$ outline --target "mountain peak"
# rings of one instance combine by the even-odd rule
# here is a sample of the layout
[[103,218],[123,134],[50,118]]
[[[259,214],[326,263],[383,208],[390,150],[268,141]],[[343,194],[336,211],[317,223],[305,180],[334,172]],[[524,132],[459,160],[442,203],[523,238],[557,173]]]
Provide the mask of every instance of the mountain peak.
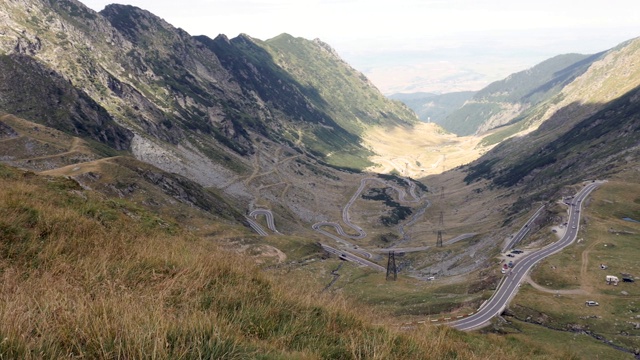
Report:
[[174,32],[182,36],[189,36],[185,31],[174,27],[163,19],[146,10],[131,5],[111,4],[105,7],[99,14],[109,20],[113,26],[121,32],[134,43],[139,44],[142,38],[148,38],[161,37],[169,32]]

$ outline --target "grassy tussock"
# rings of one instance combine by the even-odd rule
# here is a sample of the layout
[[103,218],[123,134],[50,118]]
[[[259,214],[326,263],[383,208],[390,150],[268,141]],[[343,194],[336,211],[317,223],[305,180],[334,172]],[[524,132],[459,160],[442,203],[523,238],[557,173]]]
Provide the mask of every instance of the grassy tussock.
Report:
[[512,351],[496,350],[493,345],[470,335],[443,328],[424,327],[415,332],[401,333],[393,328],[369,325],[372,318],[382,322],[369,310],[354,307],[341,298],[320,298],[318,290],[300,283],[266,274],[238,255],[220,251],[214,243],[197,238],[174,227],[160,226],[152,227],[138,216],[132,216],[137,210],[80,189],[71,180],[49,179],[22,173],[0,166],[0,358],[92,358],[101,359],[146,358],[273,359],[286,358],[307,359],[324,358],[347,359],[474,358],[507,358]]

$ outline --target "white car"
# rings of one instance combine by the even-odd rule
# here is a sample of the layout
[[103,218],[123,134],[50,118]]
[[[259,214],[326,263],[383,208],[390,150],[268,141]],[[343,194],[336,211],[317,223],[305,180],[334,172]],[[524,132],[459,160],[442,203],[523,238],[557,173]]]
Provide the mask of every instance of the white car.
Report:
[[587,306],[599,306],[599,303],[595,301],[586,301],[585,304]]

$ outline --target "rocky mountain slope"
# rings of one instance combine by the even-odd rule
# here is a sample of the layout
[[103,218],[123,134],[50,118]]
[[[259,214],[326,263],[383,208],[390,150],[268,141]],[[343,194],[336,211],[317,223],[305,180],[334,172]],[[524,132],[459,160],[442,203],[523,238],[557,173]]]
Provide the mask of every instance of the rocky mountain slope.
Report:
[[[215,188],[240,208],[282,202],[286,211],[312,217],[311,212],[280,198],[288,196],[279,186],[284,186],[301,198],[313,197],[308,174],[325,174],[330,178],[339,178],[342,168],[362,169],[372,164],[368,159],[374,153],[362,143],[362,133],[375,127],[412,126],[419,121],[405,105],[385,99],[366,78],[342,61],[327,44],[283,35],[264,42],[244,35],[232,39],[220,35],[214,39],[191,35],[148,12],[132,6],[110,5],[98,14],[75,0],[18,0],[0,3],[0,67],[0,110],[84,138],[101,156],[112,156],[123,150],[138,159],[168,172],[185,176],[202,186]],[[297,159],[300,168],[282,166],[291,159]]]
[[484,132],[509,123],[518,122],[531,108],[555,95],[576,78],[586,71],[593,62],[601,58],[603,53],[592,55],[567,54],[554,57],[524,71],[513,74],[503,80],[494,82],[476,93],[473,97],[457,110],[452,112],[441,124],[447,130],[460,135],[470,135]]
[[501,187],[518,187],[525,202],[532,198],[544,199],[564,185],[578,182],[583,179],[602,178],[638,163],[640,151],[640,80],[640,37],[629,41],[608,52],[599,60],[592,63],[588,69],[554,96],[533,108],[517,123],[491,135],[497,139],[508,137],[520,128],[537,129],[525,136],[516,136],[502,142],[491,151],[470,166],[466,179],[468,183],[484,178]]

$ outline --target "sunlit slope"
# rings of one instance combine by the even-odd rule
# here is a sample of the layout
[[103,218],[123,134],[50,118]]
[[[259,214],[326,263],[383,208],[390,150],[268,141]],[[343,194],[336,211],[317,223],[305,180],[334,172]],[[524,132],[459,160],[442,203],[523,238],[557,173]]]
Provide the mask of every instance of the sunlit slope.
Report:
[[602,54],[590,55],[566,54],[551,58],[531,68],[511,75],[504,79],[491,84],[479,91],[459,109],[453,112],[441,123],[444,128],[459,135],[468,135],[485,132],[505,124],[518,121],[520,117],[527,114],[529,109],[557,94],[568,84],[589,68],[590,64],[600,58]]
[[369,158],[378,165],[369,168],[369,170],[384,173],[394,172],[403,175],[418,178],[443,172],[458,166],[466,164],[476,159],[489,149],[480,145],[482,139],[478,137],[461,137],[445,132],[436,124],[422,123],[414,126],[400,126],[392,128],[375,128],[366,132],[364,137],[365,143],[376,155]]

